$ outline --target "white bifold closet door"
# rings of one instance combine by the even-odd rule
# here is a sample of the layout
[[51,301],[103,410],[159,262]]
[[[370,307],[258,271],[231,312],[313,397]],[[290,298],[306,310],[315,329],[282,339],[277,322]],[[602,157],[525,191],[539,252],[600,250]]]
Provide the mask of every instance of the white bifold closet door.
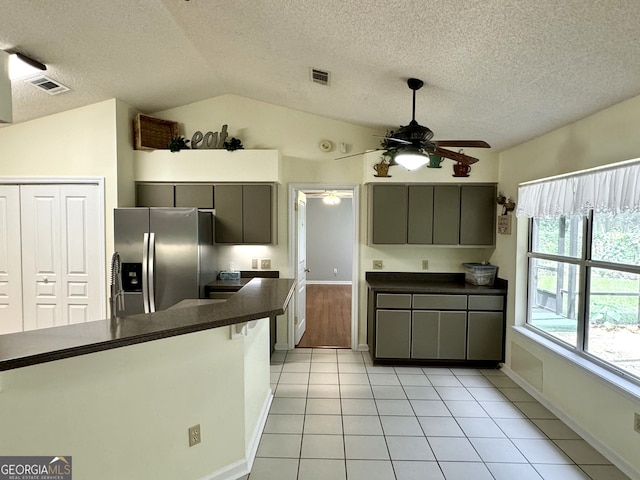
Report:
[[22,276],[21,253],[20,208],[20,188],[16,185],[0,186],[0,334],[19,331],[23,330],[22,321]]
[[[15,264],[9,271],[7,282],[13,294],[7,310],[12,313],[0,314],[0,333],[50,327],[96,320],[104,317],[103,234],[100,210],[102,206],[99,195],[100,189],[95,185],[19,185],[19,191],[18,228],[15,234],[13,226],[7,236],[12,243],[12,255],[21,262],[21,268],[16,270]],[[21,294],[16,292],[16,284],[21,284]],[[19,248],[16,254],[16,237],[19,237]],[[15,219],[15,208],[8,218]]]

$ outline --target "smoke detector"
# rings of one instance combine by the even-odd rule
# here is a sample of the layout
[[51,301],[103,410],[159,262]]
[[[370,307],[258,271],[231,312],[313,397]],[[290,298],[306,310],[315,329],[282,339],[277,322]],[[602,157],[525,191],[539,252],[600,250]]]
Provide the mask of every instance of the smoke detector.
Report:
[[66,92],[70,90],[69,88],[54,80],[49,77],[43,75],[39,75],[25,80],[24,83],[30,84],[39,89],[43,90],[50,95],[55,95]]
[[321,85],[328,86],[330,82],[330,72],[314,68],[310,68],[310,74],[312,83],[313,82]]

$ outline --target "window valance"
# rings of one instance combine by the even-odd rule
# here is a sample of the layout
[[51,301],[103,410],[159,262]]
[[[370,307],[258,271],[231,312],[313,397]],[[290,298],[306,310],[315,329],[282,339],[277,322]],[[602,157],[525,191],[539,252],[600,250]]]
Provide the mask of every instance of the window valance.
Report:
[[576,214],[585,215],[590,211],[618,213],[625,211],[640,211],[640,161],[633,161],[624,163],[561,176],[539,181],[523,183],[518,188],[518,207],[516,212],[517,216],[540,217],[556,217]]

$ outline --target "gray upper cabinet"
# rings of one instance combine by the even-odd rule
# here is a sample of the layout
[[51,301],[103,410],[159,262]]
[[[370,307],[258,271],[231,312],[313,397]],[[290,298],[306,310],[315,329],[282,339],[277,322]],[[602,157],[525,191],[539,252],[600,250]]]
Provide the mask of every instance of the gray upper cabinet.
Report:
[[408,211],[407,196],[407,185],[374,185],[372,191],[373,195],[372,214],[372,243],[377,244],[407,244],[407,215]]
[[174,207],[174,185],[168,184],[136,184],[136,206],[141,207]]
[[497,194],[495,185],[466,185],[461,187],[460,198],[460,245],[493,245],[495,242],[496,220],[496,198]]
[[175,207],[192,207],[206,209],[210,209],[214,208],[213,185],[175,185]]
[[237,244],[243,242],[243,185],[217,185],[214,190],[215,220],[215,243],[228,243]]
[[371,244],[402,244],[465,245],[490,246],[495,244],[496,212],[495,200],[496,196],[496,184],[475,184],[469,185],[447,184],[390,184],[380,185],[376,184],[371,186],[370,195]]
[[408,213],[407,236],[407,243],[412,244],[433,244],[433,239],[434,187],[431,185],[410,185],[408,188]]
[[243,243],[258,244],[264,244],[271,243],[272,239],[272,187],[269,185],[243,185]]
[[460,227],[460,187],[456,185],[436,185],[434,189],[433,233],[433,243],[440,245],[455,245],[459,243]]
[[241,244],[267,244],[272,242],[272,185],[215,185],[214,196],[216,223],[215,231],[216,243]]

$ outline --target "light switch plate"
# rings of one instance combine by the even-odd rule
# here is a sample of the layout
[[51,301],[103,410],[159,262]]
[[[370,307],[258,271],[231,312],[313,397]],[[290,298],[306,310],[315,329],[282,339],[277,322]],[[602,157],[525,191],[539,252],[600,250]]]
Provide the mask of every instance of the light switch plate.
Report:
[[271,260],[269,259],[262,259],[261,262],[261,269],[266,270],[272,269],[271,268]]
[[251,260],[251,268],[253,269],[257,269],[258,267],[258,259],[255,258]]

